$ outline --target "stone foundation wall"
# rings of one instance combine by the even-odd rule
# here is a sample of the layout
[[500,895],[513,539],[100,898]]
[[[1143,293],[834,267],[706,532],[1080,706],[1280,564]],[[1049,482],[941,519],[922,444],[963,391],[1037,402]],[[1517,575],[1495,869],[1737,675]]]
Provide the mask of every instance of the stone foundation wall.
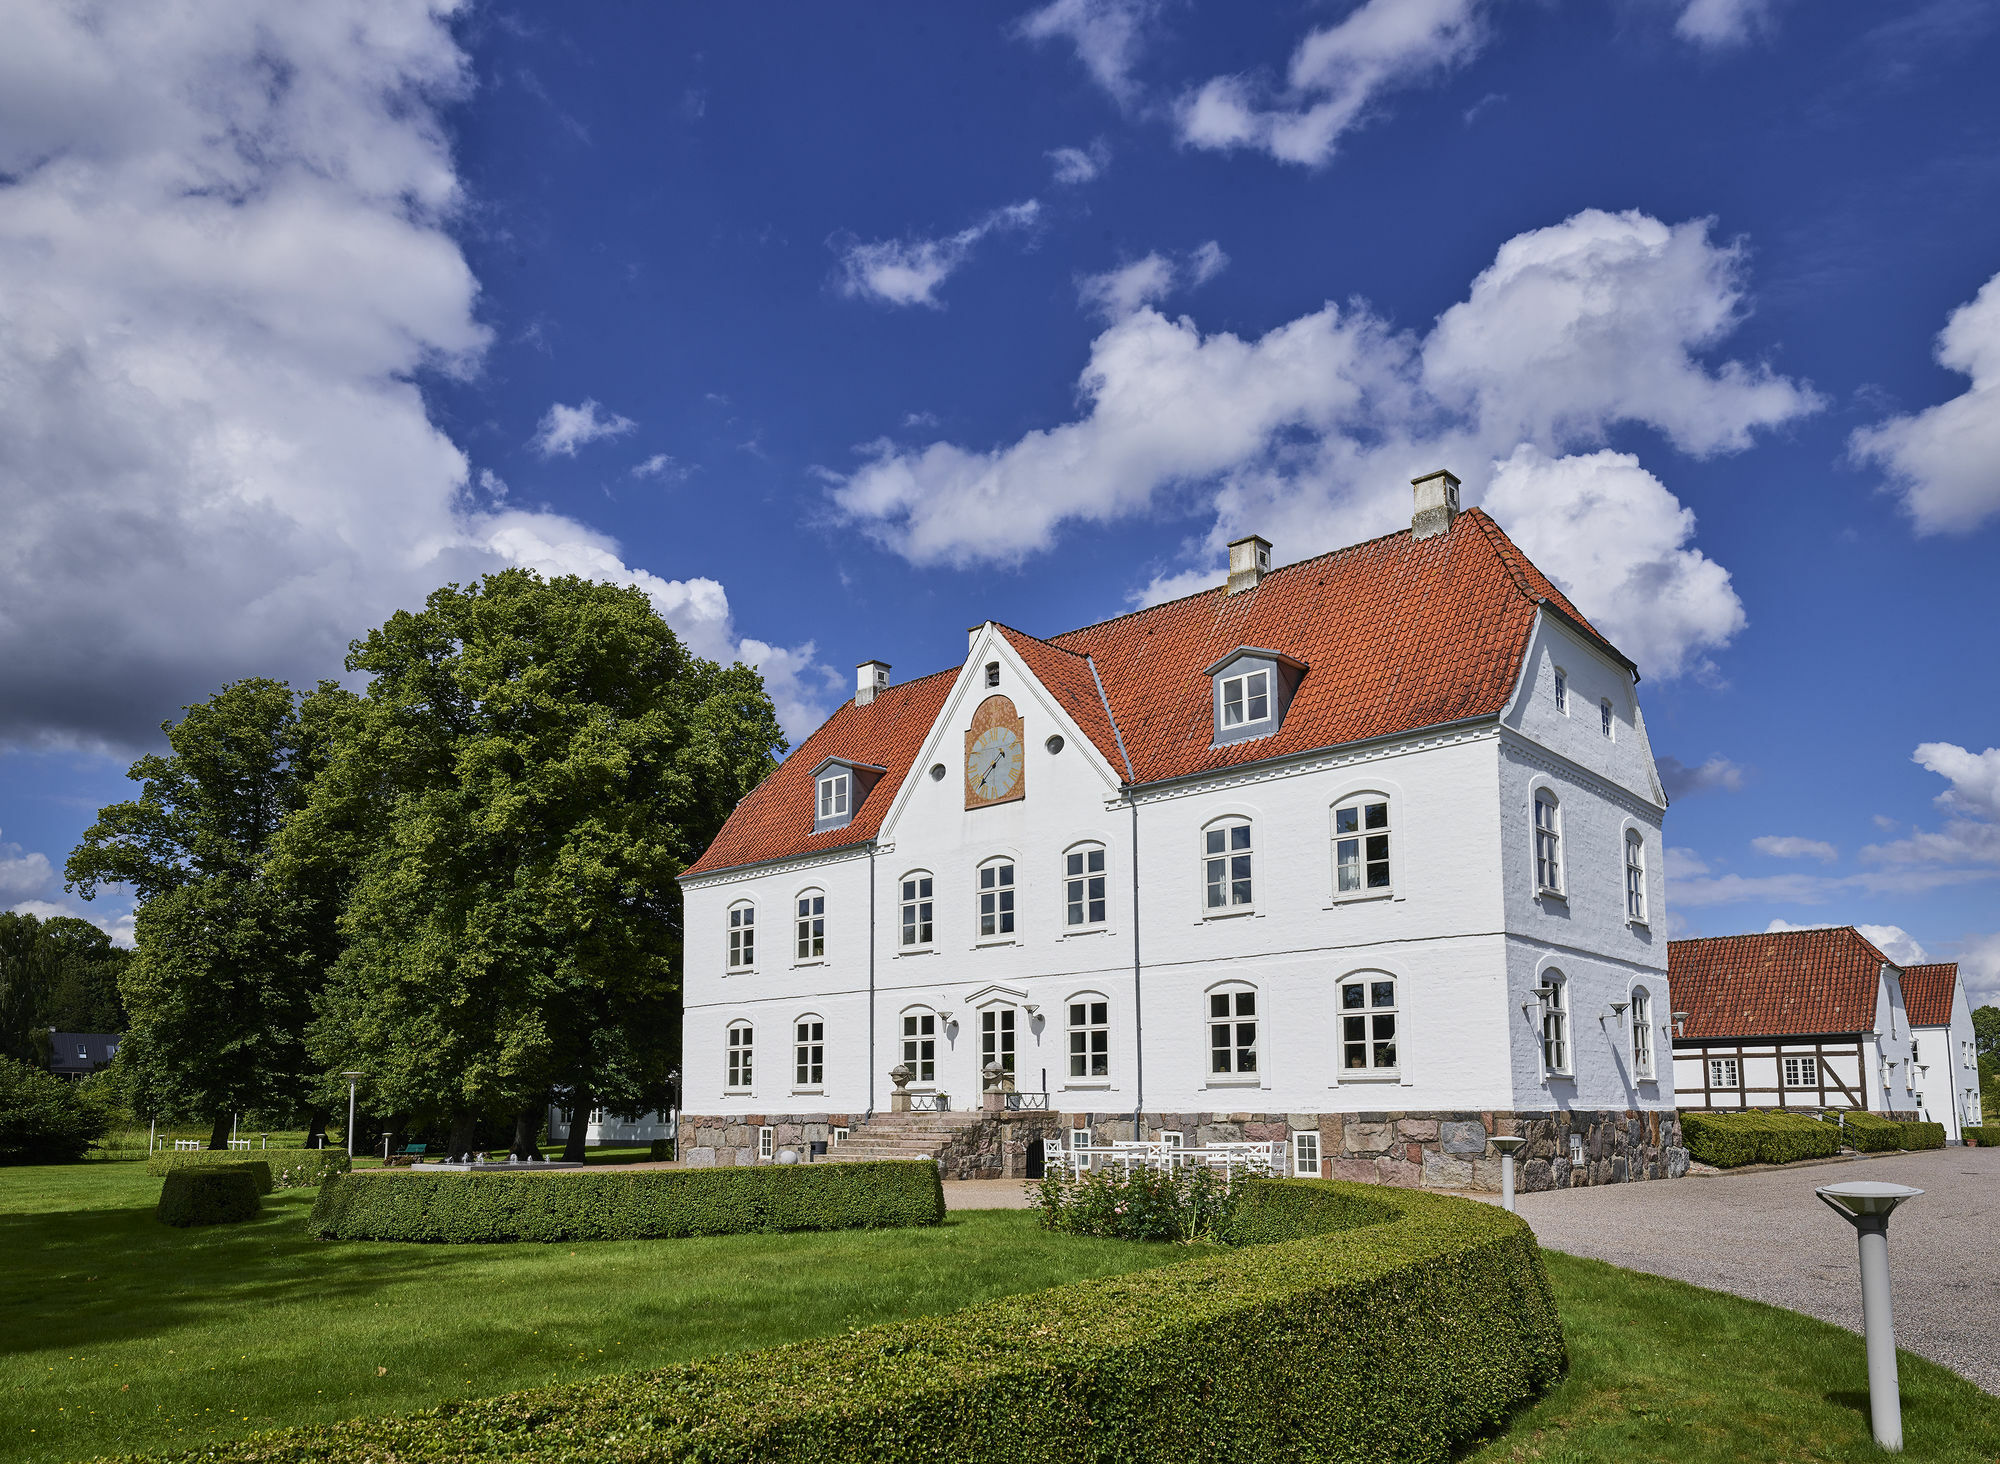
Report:
[[833,1127],[859,1127],[864,1114],[808,1113],[734,1116],[696,1116],[683,1114],[679,1118],[679,1160],[691,1167],[722,1167],[757,1164],[759,1128],[773,1126],[773,1154],[791,1147],[804,1159],[811,1141],[830,1141]]

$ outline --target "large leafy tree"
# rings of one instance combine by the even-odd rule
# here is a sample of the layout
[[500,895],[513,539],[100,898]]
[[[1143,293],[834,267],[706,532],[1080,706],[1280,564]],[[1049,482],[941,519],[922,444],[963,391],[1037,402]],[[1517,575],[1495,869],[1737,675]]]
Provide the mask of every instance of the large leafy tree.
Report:
[[479,1119],[520,1113],[560,1090],[573,1108],[634,1111],[662,1102],[677,1053],[682,904],[676,880],[785,745],[757,673],[692,657],[639,590],[513,570],[434,593],[421,613],[399,613],[352,647],[347,667],[371,677],[367,691],[331,732],[327,769],[283,837],[283,869],[329,864],[352,872],[342,925],[347,944],[321,1002],[313,1040],[323,1070],[364,1070],[372,1109],[451,1123],[453,1149],[467,1147]]
[[46,1061],[46,1034],[49,1030],[118,1033],[125,1031],[126,1015],[117,988],[118,975],[130,954],[115,947],[103,931],[86,921],[64,916],[42,920],[31,914],[0,912],[0,1055],[36,1063]]
[[135,1110],[210,1120],[212,1147],[223,1147],[232,1113],[248,1108],[297,1109],[308,1096],[311,1075],[305,1039],[314,993],[335,952],[336,894],[325,879],[276,880],[269,869],[274,841],[286,818],[301,806],[319,765],[324,728],[351,695],[327,683],[302,698],[282,682],[252,678],[233,684],[163,728],[169,751],[140,758],[127,774],[142,786],[138,798],[105,807],[67,863],[69,885],[90,899],[104,884],[128,885],[137,899],[137,955],[123,974],[121,992],[131,1020],[120,1057]]

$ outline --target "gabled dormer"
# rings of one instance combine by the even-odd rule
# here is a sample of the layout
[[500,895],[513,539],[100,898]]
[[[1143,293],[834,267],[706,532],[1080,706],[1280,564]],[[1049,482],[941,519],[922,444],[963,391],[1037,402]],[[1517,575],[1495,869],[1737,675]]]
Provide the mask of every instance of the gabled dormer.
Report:
[[820,763],[814,771],[813,783],[814,789],[813,830],[815,834],[844,827],[852,821],[856,811],[885,771],[883,767],[837,758],[828,758]]
[[1298,684],[1307,670],[1305,664],[1282,652],[1244,645],[1205,669],[1212,683],[1213,746],[1220,746],[1271,735],[1280,729]]

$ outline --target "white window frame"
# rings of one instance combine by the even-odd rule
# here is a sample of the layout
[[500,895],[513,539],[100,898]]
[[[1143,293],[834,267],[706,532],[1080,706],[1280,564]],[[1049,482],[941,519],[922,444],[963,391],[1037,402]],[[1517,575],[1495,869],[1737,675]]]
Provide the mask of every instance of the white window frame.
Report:
[[[1386,971],[1375,970],[1352,973],[1337,984],[1334,1010],[1338,1025],[1336,1057],[1336,1072],[1341,1081],[1397,1078],[1400,1074],[1401,1031],[1399,978]],[[1350,1047],[1360,1045],[1364,1062],[1359,1066],[1349,1067]],[[1389,986],[1388,1004],[1377,1005],[1380,985]],[[1386,1064],[1377,1061],[1382,1046],[1389,1046],[1392,1061]],[[1378,1018],[1388,1018],[1388,1035],[1384,1040]],[[1349,991],[1359,992],[1359,1004],[1350,1006]],[[1361,1024],[1358,1042],[1351,1037],[1356,1021]]]
[[[1741,1070],[1737,1057],[1707,1057],[1706,1061],[1708,1065],[1706,1087],[1711,1091],[1720,1089],[1732,1091],[1741,1090]],[[1718,1081],[1718,1073],[1729,1073],[1729,1081]]]
[[[1233,814],[1216,818],[1201,828],[1199,844],[1200,905],[1204,919],[1225,917],[1255,912],[1255,842],[1254,821],[1245,815]],[[1239,844],[1235,830],[1242,830],[1242,840]],[[1218,891],[1223,899],[1215,902]]]
[[1818,1057],[1814,1054],[1785,1054],[1782,1059],[1782,1085],[1786,1090],[1805,1089],[1817,1089],[1822,1086]]
[[[1394,897],[1394,858],[1396,850],[1394,801],[1389,794],[1366,790],[1340,799],[1331,809],[1334,899],[1338,901]],[[1352,889],[1343,884],[1351,863],[1346,857],[1351,851],[1356,883]],[[1369,814],[1379,806],[1384,821],[1378,826],[1368,824]],[[1353,830],[1343,831],[1343,814],[1353,814]],[[1378,886],[1370,883],[1378,864],[1384,881]],[[1381,841],[1378,860],[1376,842]]]
[[1651,997],[1648,989],[1641,987],[1633,989],[1630,995],[1630,1028],[1633,1070],[1636,1081],[1653,1081],[1657,1079],[1656,1066],[1656,1047],[1651,1021]]
[[800,1093],[817,1093],[824,1091],[824,1054],[825,1050],[824,1019],[817,1014],[808,1012],[794,1019],[793,1091]]
[[729,1023],[726,1029],[725,1052],[725,1091],[733,1093],[746,1093],[753,1090],[755,1081],[754,1026],[749,1020],[739,1019]]
[[1564,898],[1561,801],[1553,791],[1546,788],[1536,788],[1533,797],[1533,848],[1535,885],[1538,893]]
[[[1203,1050],[1206,1054],[1206,1081],[1208,1086],[1251,1086],[1262,1084],[1261,1041],[1266,1014],[1261,1010],[1260,989],[1247,982],[1229,982],[1203,992]],[[1229,1040],[1220,1048],[1214,1043],[1218,1029],[1229,1028]],[[1226,1052],[1228,1066],[1218,1069],[1215,1065],[1216,1052]],[[1242,1040],[1247,1025],[1251,1041],[1246,1045]],[[1218,1000],[1227,1004],[1224,1010],[1217,1011]],[[1248,1066],[1244,1065],[1244,1053],[1248,1052]],[[1250,998],[1245,1010],[1243,997]]]
[[732,903],[728,908],[726,931],[727,952],[726,969],[731,972],[747,972],[755,969],[755,901],[744,899]]
[[809,887],[798,892],[793,901],[794,919],[794,965],[820,964],[825,960],[826,894],[822,887]]
[[1557,712],[1567,718],[1570,714],[1568,691],[1568,677],[1565,669],[1559,666],[1554,669],[1554,702]]
[[845,819],[851,816],[851,773],[843,769],[821,775],[817,781],[816,823],[828,823],[838,819]]
[[[936,1084],[937,1046],[943,1024],[932,1009],[925,1007],[912,1007],[899,1014],[899,1062],[913,1068],[910,1087],[928,1089]],[[922,1047],[926,1042],[930,1045],[929,1059],[924,1058]],[[931,1069],[927,1075],[923,1069],[927,1060]],[[923,1027],[926,1020],[930,1025],[927,1033]]]
[[[1274,677],[1270,667],[1258,667],[1221,678],[1219,698],[1219,732],[1226,734],[1242,728],[1257,726],[1272,720],[1274,700]],[[1261,701],[1262,711],[1253,715]],[[1231,716],[1232,705],[1236,714]]]
[[845,1126],[831,1126],[829,1134],[829,1148],[837,1148],[846,1142],[849,1136],[849,1128]]
[[1102,842],[1086,841],[1074,845],[1063,852],[1063,875],[1061,885],[1063,899],[1062,928],[1065,935],[1103,930],[1108,922],[1108,852]]
[[1319,1178],[1321,1173],[1318,1130],[1295,1130],[1292,1134],[1292,1171],[1295,1178]]
[[760,1161],[768,1162],[774,1158],[775,1142],[775,1127],[771,1125],[761,1125],[758,1130],[758,1139],[757,1156]]
[[[977,942],[983,944],[1011,943],[1015,940],[1018,924],[1018,862],[1012,855],[998,855],[983,861],[977,866],[975,882],[975,928]],[[1000,880],[1004,871],[1005,881]]]
[[1628,924],[1644,926],[1648,924],[1646,890],[1645,844],[1643,835],[1637,829],[1627,829],[1623,839],[1624,873]]
[[1112,1077],[1109,1000],[1099,992],[1086,991],[1073,994],[1065,1001],[1065,1073],[1067,1086],[1108,1085]]
[[[1072,1153],[1079,1149],[1086,1149],[1093,1147],[1090,1126],[1086,1124],[1079,1125],[1073,1124],[1069,1131],[1069,1148]],[[1092,1156],[1085,1154],[1076,1163],[1079,1169],[1088,1169],[1092,1167]]]
[[1020,1070],[1022,1050],[1021,1039],[1027,1024],[1022,1021],[1019,1009],[1010,1003],[995,1003],[979,1009],[980,1066],[982,1087],[984,1082],[984,1070],[989,1064],[998,1063],[1009,1078],[1014,1077]]
[[1601,731],[1604,739],[1616,742],[1615,732],[1616,722],[1613,704],[1609,698],[1601,698],[1600,703]]
[[1543,1071],[1546,1078],[1573,1078],[1573,1035],[1570,1029],[1570,1005],[1567,978],[1557,969],[1542,972],[1539,985],[1552,989],[1540,998],[1540,1040]]
[[935,946],[935,877],[930,870],[917,869],[906,872],[898,881],[898,950],[905,952],[927,951]]

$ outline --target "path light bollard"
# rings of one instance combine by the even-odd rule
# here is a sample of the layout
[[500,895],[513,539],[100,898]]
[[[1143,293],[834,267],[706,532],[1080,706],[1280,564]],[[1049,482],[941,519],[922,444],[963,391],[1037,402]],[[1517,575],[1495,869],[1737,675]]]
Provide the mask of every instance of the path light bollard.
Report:
[[1503,1208],[1510,1212],[1515,1211],[1514,1153],[1528,1141],[1522,1136],[1495,1135],[1489,1137],[1488,1143],[1501,1153],[1501,1192]]
[[348,1080],[349,1092],[348,1117],[346,1133],[346,1148],[351,1161],[354,1152],[353,1141],[356,1101],[356,1085],[366,1075],[359,1071],[343,1071],[340,1076]]
[[1876,1443],[1888,1452],[1902,1452],[1903,1441],[1886,1236],[1889,1216],[1900,1203],[1925,1193],[1919,1189],[1880,1181],[1856,1181],[1819,1187],[1815,1194],[1855,1227],[1858,1239],[1872,1427]]

